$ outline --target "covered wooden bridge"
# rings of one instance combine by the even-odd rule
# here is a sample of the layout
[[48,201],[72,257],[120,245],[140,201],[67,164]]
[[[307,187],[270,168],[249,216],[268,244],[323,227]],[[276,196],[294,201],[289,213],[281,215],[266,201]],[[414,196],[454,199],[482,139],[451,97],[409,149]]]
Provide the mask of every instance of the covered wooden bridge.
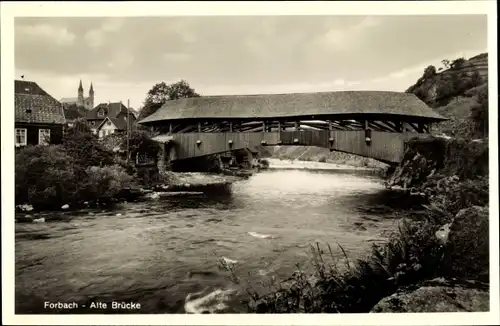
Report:
[[341,91],[337,92],[250,95],[208,96],[168,101],[157,112],[138,122],[160,132],[156,140],[163,144],[164,158],[166,162],[261,146],[288,145],[317,146],[371,158],[390,164],[398,163],[402,157],[406,142],[410,139],[430,132],[433,124],[447,119],[434,111],[414,95],[409,93],[374,91]]

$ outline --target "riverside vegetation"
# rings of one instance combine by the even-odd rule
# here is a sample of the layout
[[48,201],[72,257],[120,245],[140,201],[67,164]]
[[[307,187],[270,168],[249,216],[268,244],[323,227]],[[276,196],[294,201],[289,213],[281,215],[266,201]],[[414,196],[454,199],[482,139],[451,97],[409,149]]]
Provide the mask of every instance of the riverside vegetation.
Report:
[[[66,129],[62,144],[45,146],[28,146],[17,151],[15,161],[15,199],[16,205],[21,206],[28,204],[36,210],[58,209],[63,205],[74,207],[80,207],[86,202],[90,204],[100,203],[105,205],[118,200],[133,199],[134,195],[131,190],[137,187],[144,178],[132,163],[125,158],[121,149],[126,148],[125,136],[119,139],[114,150],[91,134],[90,130],[83,120],[77,120],[73,127]],[[159,148],[146,131],[135,131],[130,136],[130,152],[132,157],[138,151],[147,152],[151,155],[157,155]]]
[[[63,144],[44,146],[30,146],[18,149],[16,153],[15,176],[15,201],[17,209],[22,212],[26,212],[100,206],[108,206],[116,202],[138,200],[142,198],[157,198],[161,195],[179,195],[198,192],[208,193],[228,191],[231,183],[241,177],[192,175],[188,173],[179,174],[158,170],[156,159],[161,153],[158,143],[152,140],[154,133],[143,129],[133,131],[130,135],[129,144],[129,156],[127,161],[127,142],[125,134],[111,134],[100,140],[93,134],[82,118],[75,120],[73,127],[65,129]],[[210,172],[221,172],[215,156],[194,163]],[[27,217],[19,216],[19,221],[33,221],[34,216],[30,213]],[[138,155],[146,159],[138,165],[135,160]],[[215,166],[219,168],[212,171]],[[265,162],[260,162],[263,167]]]
[[[338,259],[330,246],[311,245],[311,259],[316,271],[315,275],[305,275],[300,268],[290,279],[275,283],[268,294],[257,293],[249,289],[248,311],[262,313],[334,312],[363,312],[474,311],[488,311],[489,255],[489,238],[488,209],[489,189],[488,176],[488,89],[487,78],[473,63],[485,59],[485,54],[469,60],[456,59],[446,71],[439,73],[434,66],[426,68],[423,77],[408,90],[451,119],[436,131],[453,137],[431,137],[427,139],[411,141],[401,163],[387,181],[387,187],[400,187],[411,196],[421,197],[426,201],[425,212],[412,220],[402,220],[398,231],[383,245],[375,245],[365,258],[352,262],[344,252],[342,259]],[[120,192],[138,182],[137,170],[108,148],[75,123],[75,128],[67,131],[62,145],[39,146],[22,149],[16,154],[16,204],[30,203],[38,209],[57,208],[64,204],[77,205],[85,201],[108,201],[121,196]],[[221,266],[229,270],[233,282],[239,282],[235,267],[222,262]],[[141,139],[149,144],[148,135],[138,134],[137,148],[141,147]]]
[[[402,220],[397,230],[384,245],[374,245],[372,251],[364,258],[351,262],[339,244],[339,248],[344,254],[342,259],[338,259],[330,246],[310,245],[311,261],[315,269],[315,275],[307,275],[299,270],[289,279],[273,283],[269,293],[261,294],[249,289],[250,298],[248,302],[249,311],[260,313],[338,313],[448,311],[485,311],[489,309],[488,294],[489,273],[488,180],[488,145],[484,142],[438,138],[432,137],[426,140],[413,140],[410,144],[404,160],[388,181],[388,186],[400,186],[407,190],[409,195],[423,196],[427,202],[425,213],[411,220]],[[238,282],[237,269],[230,268],[232,280]],[[439,150],[428,151],[430,141]],[[451,292],[452,299],[445,294]]]
[[[363,259],[351,262],[339,243],[343,258],[337,259],[329,244],[325,249],[318,244],[310,245],[311,261],[315,270],[314,275],[306,275],[300,268],[287,280],[271,282],[270,292],[263,294],[248,288],[249,298],[247,304],[250,312],[265,313],[334,313],[489,311],[489,207],[488,116],[488,85],[483,64],[488,61],[486,53],[467,60],[460,58],[453,61],[443,60],[446,70],[440,73],[432,66],[425,69],[423,77],[407,91],[415,94],[425,102],[451,119],[435,131],[439,136],[411,140],[400,164],[392,173],[386,182],[387,188],[400,187],[410,196],[417,196],[425,202],[423,213],[410,220],[402,219],[397,230],[384,245],[373,245],[372,251]],[[240,282],[235,268],[221,262],[222,267],[228,270],[234,282]]]

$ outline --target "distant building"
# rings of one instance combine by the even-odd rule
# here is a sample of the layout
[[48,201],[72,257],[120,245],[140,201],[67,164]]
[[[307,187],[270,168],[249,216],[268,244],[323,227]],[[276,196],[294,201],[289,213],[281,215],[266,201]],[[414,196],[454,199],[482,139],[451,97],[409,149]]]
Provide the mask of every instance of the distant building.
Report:
[[[108,135],[116,133],[122,133],[127,132],[127,119],[123,115],[118,118],[111,118],[107,117],[96,127],[99,138],[102,138]],[[134,118],[131,112],[129,120],[129,130],[132,131],[135,127],[135,116]]]
[[80,79],[80,81],[77,93],[78,97],[74,97],[62,98],[60,102],[66,105],[74,105],[86,108],[88,110],[92,110],[94,107],[94,91],[92,82],[91,82],[89,91],[89,95],[88,97],[84,97],[84,90],[82,85],[82,81]]
[[30,145],[38,145],[57,144],[62,142],[63,131],[63,127],[66,122],[63,108],[61,103],[52,97],[37,84],[31,81],[15,80],[15,99],[14,103],[15,107],[15,146],[20,147]]
[[[106,135],[115,132],[112,130],[120,131],[127,130],[127,120],[131,127],[131,129],[135,128],[136,122],[136,118],[134,114],[131,110],[128,110],[126,106],[119,102],[117,103],[102,103],[98,105],[93,109],[87,113],[86,119],[93,133],[98,134],[100,138],[104,137]],[[102,123],[108,118],[105,125]]]

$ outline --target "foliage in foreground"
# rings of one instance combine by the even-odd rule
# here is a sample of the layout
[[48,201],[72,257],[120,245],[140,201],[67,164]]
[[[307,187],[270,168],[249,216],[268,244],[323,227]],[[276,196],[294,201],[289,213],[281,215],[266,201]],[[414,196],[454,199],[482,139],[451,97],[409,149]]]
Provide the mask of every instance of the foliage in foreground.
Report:
[[74,127],[65,130],[63,145],[35,146],[29,146],[20,150],[16,155],[15,176],[15,198],[16,204],[30,204],[39,209],[51,209],[58,208],[65,204],[80,204],[84,201],[101,200],[107,201],[119,195],[122,190],[132,185],[132,175],[135,171],[131,166],[107,149],[103,145],[90,131],[84,122],[75,121]]
[[438,227],[427,223],[410,224],[403,221],[398,232],[391,237],[386,245],[374,245],[371,253],[366,258],[350,263],[346,255],[344,262],[346,266],[342,267],[332,253],[328,244],[329,257],[323,254],[319,245],[311,247],[312,262],[315,269],[315,275],[311,277],[300,271],[295,273],[291,278],[274,286],[271,292],[265,295],[261,295],[249,290],[252,299],[249,305],[250,312],[265,313],[358,313],[369,312],[374,305],[384,297],[394,293],[398,287],[414,284],[424,280],[439,276],[439,265],[442,255],[443,247],[434,235]]
[[133,179],[120,165],[98,166],[84,166],[79,163],[79,157],[74,157],[66,151],[64,147],[59,145],[49,146],[31,146],[21,150],[16,156],[15,177],[15,198],[16,204],[23,204],[28,203],[37,208],[57,208],[65,204],[80,204],[84,201],[101,199],[108,200],[118,195],[122,189],[131,185]]
[[[431,139],[416,139],[410,142],[402,163],[397,169],[392,181],[399,184],[414,188],[417,193],[424,193],[429,200],[426,215],[427,219],[422,222],[408,222],[404,220],[397,233],[391,236],[386,244],[373,246],[372,252],[365,258],[350,264],[345,254],[346,269],[341,270],[329,246],[330,258],[324,256],[319,245],[311,248],[315,273],[314,277],[308,277],[302,272],[295,273],[292,278],[278,284],[267,294],[261,295],[254,291],[249,291],[250,296],[249,311],[260,313],[367,313],[382,299],[394,293],[400,288],[418,286],[421,282],[439,277],[450,278],[455,276],[443,261],[446,251],[443,241],[437,238],[436,233],[444,223],[449,223],[460,210],[474,206],[487,206],[489,198],[488,169],[488,146],[486,142],[457,139],[429,138]],[[463,245],[459,252],[452,253],[457,257],[469,254],[469,246]],[[456,264],[463,264],[459,259]]]

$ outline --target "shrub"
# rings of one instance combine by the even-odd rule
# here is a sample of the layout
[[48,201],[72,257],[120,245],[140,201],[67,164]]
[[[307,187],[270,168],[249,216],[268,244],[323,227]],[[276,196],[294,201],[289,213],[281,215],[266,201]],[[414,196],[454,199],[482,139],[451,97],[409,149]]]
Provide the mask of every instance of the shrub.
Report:
[[82,166],[60,145],[51,145],[49,146],[31,146],[20,150],[16,155],[15,178],[15,200],[17,205],[28,203],[39,209],[56,209],[65,204],[79,204],[84,201],[99,199],[108,200],[119,195],[123,189],[132,186],[132,176],[128,174],[124,167],[116,165],[101,167],[96,166],[88,167]]
[[81,197],[86,198],[88,200],[94,200],[98,199],[103,200],[110,200],[119,194],[123,189],[131,186],[132,182],[132,178],[120,165],[115,165],[111,166],[102,167],[94,166],[85,169],[86,177],[82,184],[82,186],[80,191]]
[[327,161],[326,156],[321,156],[318,160],[318,162],[325,163]]
[[72,157],[68,155],[62,146],[58,145],[53,145],[49,146],[30,146],[23,149],[16,154],[15,177],[15,198],[16,204],[20,204],[29,203],[36,207],[59,207],[63,204],[71,201],[78,189],[78,184],[76,181],[82,177],[81,172],[74,168],[74,161]]
[[471,108],[471,118],[475,123],[477,132],[484,137],[488,137],[488,113],[489,109],[488,96],[488,90],[487,86],[480,89],[478,95],[477,104]]
[[374,305],[384,297],[394,293],[398,287],[412,284],[437,276],[443,248],[434,235],[437,227],[427,223],[413,224],[407,223],[403,220],[398,232],[393,235],[386,245],[374,245],[371,253],[366,258],[358,260],[355,264],[350,263],[344,251],[346,268],[343,272],[328,245],[331,261],[327,262],[327,257],[323,257],[322,251],[319,245],[311,248],[315,273],[314,278],[308,278],[300,271],[294,274],[288,283],[282,283],[273,289],[271,293],[261,296],[254,292],[250,292],[252,299],[249,305],[250,311],[264,313],[358,313],[369,312]]
[[260,159],[259,164],[260,162],[261,167],[264,168],[264,169],[269,168],[270,165],[269,160],[265,159]]
[[74,128],[68,130],[64,136],[63,147],[68,154],[68,155],[72,157],[75,163],[83,167],[113,165],[114,157],[113,153],[108,151],[103,148],[96,136],[88,132],[81,131]]

